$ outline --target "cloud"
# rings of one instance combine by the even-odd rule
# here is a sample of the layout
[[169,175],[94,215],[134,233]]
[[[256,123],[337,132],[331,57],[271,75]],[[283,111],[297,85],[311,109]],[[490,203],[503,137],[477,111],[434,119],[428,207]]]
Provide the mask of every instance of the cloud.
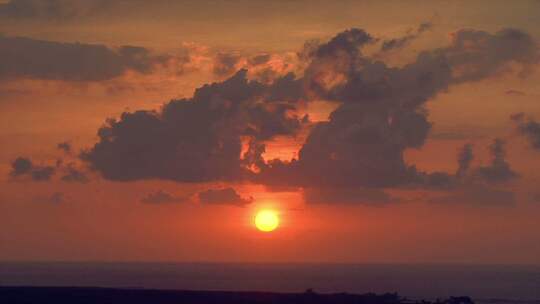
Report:
[[439,52],[444,52],[454,72],[453,81],[457,83],[478,80],[500,73],[506,67],[506,63],[514,62],[521,65],[521,73],[528,72],[532,65],[539,62],[539,58],[538,47],[529,34],[520,30],[511,28],[506,28],[492,34],[483,31],[469,30],[461,30],[453,35],[453,43],[451,47],[439,50]]
[[456,176],[459,178],[464,176],[468,171],[471,163],[474,158],[473,152],[473,148],[472,144],[467,143],[469,144],[465,144],[459,152],[458,157],[458,162],[459,166],[456,172]]
[[367,44],[374,42],[375,40],[372,36],[362,29],[352,28],[353,29],[346,30],[338,34],[332,38],[326,43],[319,45],[315,52],[315,56],[319,58],[328,57],[337,57],[342,56],[346,54],[348,55],[355,56],[359,55],[359,48]]
[[475,184],[473,185],[468,185],[459,189],[455,190],[451,193],[435,198],[430,199],[430,203],[449,204],[459,204],[483,207],[511,207],[516,203],[515,194],[511,191],[491,188],[480,184]]
[[238,66],[241,60],[241,56],[237,54],[231,53],[217,53],[214,59],[213,66],[213,73],[217,76],[223,77],[224,76],[229,76],[233,74],[239,70]]
[[98,44],[71,43],[47,41],[21,37],[0,36],[0,78],[9,80],[26,78],[35,79],[75,81],[99,81],[108,80],[120,76],[129,70],[144,74],[149,73],[159,64],[165,65],[171,57],[167,55],[156,55],[146,48],[131,46],[124,46],[117,48],[110,48],[104,45]]
[[294,102],[305,99],[304,84],[302,78],[297,78],[294,73],[290,72],[283,76],[275,79],[270,87],[269,91],[268,100],[271,101],[281,101]]
[[109,119],[98,132],[99,140],[93,147],[83,152],[81,158],[106,178],[112,180],[168,179],[183,182],[199,182],[223,180],[238,180],[246,178],[253,173],[248,169],[251,165],[242,160],[242,138],[258,142],[268,140],[279,135],[294,135],[302,126],[301,118],[294,114],[295,106],[291,103],[265,100],[271,88],[258,82],[246,80],[246,70],[242,70],[223,82],[208,84],[196,90],[192,98],[171,101],[163,106],[161,111],[140,111],[123,113],[119,119]]
[[314,188],[310,187],[303,190],[304,201],[309,204],[326,204],[330,203],[335,204],[361,204],[375,206],[383,206],[402,201],[399,198],[390,196],[389,194],[382,190],[376,189],[370,189],[352,188],[348,187],[344,188],[338,187],[331,188],[327,187],[320,187]]
[[407,35],[399,38],[395,38],[383,41],[381,48],[381,51],[386,52],[393,50],[401,49],[407,45],[413,40],[417,38],[426,31],[431,29],[433,25],[429,22],[426,22],[419,25],[417,29],[413,32],[409,31]]
[[75,165],[71,163],[66,166],[64,175],[61,178],[62,181],[70,182],[74,182],[85,183],[89,182],[89,179],[85,173],[79,169],[74,166]]
[[254,66],[261,65],[266,63],[271,59],[271,55],[269,54],[258,54],[260,55],[256,55],[248,59],[248,63],[252,66]]
[[60,142],[62,143],[58,143],[57,146],[58,149],[64,151],[66,153],[70,153],[72,149],[72,147],[70,143],[68,142]]
[[468,143],[462,146],[458,153],[457,159],[458,167],[454,175],[444,172],[433,172],[425,175],[425,184],[428,188],[443,189],[449,190],[454,189],[459,189],[465,187],[474,187],[479,186],[488,187],[488,184],[500,184],[511,181],[519,175],[511,169],[510,165],[506,160],[506,155],[504,147],[504,141],[496,138],[489,147],[492,159],[489,165],[474,167],[470,167],[474,158],[473,148],[472,144]]
[[234,206],[243,207],[253,202],[253,198],[243,198],[232,188],[225,188],[221,189],[211,189],[203,191],[198,194],[199,199],[202,204],[215,205],[232,205]]
[[537,149],[535,150],[540,150],[540,123],[532,118],[526,118],[524,113],[518,113],[511,116],[511,118],[516,124],[518,132],[526,138],[529,142],[532,148]]
[[[296,78],[292,72],[298,59],[296,54],[286,53],[282,54],[274,53],[275,54],[265,53],[249,56],[234,52],[218,52],[213,59],[213,74],[219,78],[229,77],[240,70],[245,68],[248,72],[248,78],[261,82],[265,84],[270,84],[282,76],[282,82],[289,82],[290,78]],[[280,95],[287,100],[291,99],[291,96]]]
[[490,147],[490,152],[492,156],[492,161],[490,165],[486,166],[481,166],[476,170],[476,174],[481,178],[488,182],[505,182],[516,178],[519,176],[511,168],[509,164],[506,160],[506,153],[504,148],[505,142],[500,139],[495,139]]
[[0,4],[0,17],[17,20],[23,19],[24,20],[30,19],[58,21],[59,22],[69,20],[78,19],[98,14],[102,12],[112,4],[120,1],[110,0],[94,0],[90,1],[80,0],[11,0],[6,3]]
[[11,164],[11,170],[9,174],[11,178],[23,178],[27,177],[34,181],[47,181],[51,180],[54,174],[59,171],[63,173],[59,179],[66,182],[73,182],[86,183],[90,181],[85,172],[74,166],[76,165],[72,162],[64,166],[61,159],[57,160],[55,166],[47,165],[37,165],[32,162],[31,159],[24,157],[17,157]]
[[[247,180],[273,187],[285,186],[311,188],[307,193],[318,187],[342,189],[343,201],[349,202],[362,195],[371,196],[351,190],[404,186],[450,189],[462,183],[456,176],[475,174],[478,183],[506,182],[516,176],[505,159],[503,141],[495,141],[492,147],[493,160],[490,165],[471,169],[472,149],[464,147],[456,174],[445,172],[423,172],[405,161],[404,154],[408,149],[418,149],[424,145],[432,125],[428,118],[427,102],[455,85],[482,80],[508,70],[508,66],[530,66],[538,62],[538,47],[527,33],[514,29],[504,29],[494,33],[472,30],[461,30],[454,33],[448,46],[420,52],[415,60],[402,66],[389,66],[373,57],[365,55],[363,49],[378,39],[361,29],[342,31],[325,43],[309,43],[298,57],[302,60],[300,72],[284,74],[268,82],[250,79],[248,71],[243,69],[224,81],[207,84],[197,89],[191,98],[168,101],[159,111],[142,110],[124,113],[115,119],[108,119],[103,127],[98,130],[98,142],[81,153],[81,160],[107,180],[126,181],[150,179],[162,179],[183,182],[202,182]],[[337,105],[328,120],[310,124],[307,137],[296,158],[291,161],[264,160],[265,143],[279,136],[295,136],[308,122],[298,114],[299,107],[313,100],[323,100]],[[255,65],[265,65],[274,59],[263,57],[250,60]],[[378,193],[380,201],[384,201],[384,195]]]
[[188,198],[182,197],[177,197],[170,194],[162,190],[158,190],[158,191],[150,193],[141,199],[141,203],[152,204],[177,203],[179,203],[184,202],[188,200]]
[[[418,171],[414,165],[407,164],[403,157],[405,150],[422,147],[432,127],[424,105],[437,94],[447,91],[452,85],[480,80],[500,73],[508,64],[529,65],[538,62],[536,45],[527,33],[514,29],[504,29],[493,34],[484,31],[462,30],[454,33],[450,46],[421,52],[413,62],[400,67],[391,67],[362,54],[362,47],[376,40],[362,30],[355,29],[340,33],[327,43],[318,45],[315,49],[308,53],[309,63],[305,71],[303,80],[311,98],[335,101],[339,106],[331,113],[328,121],[317,123],[312,129],[296,160],[290,162],[274,161],[262,168],[259,179],[267,183],[299,184],[303,186],[335,186],[386,187],[431,182],[435,176]],[[484,168],[482,175],[487,178],[504,173],[504,163],[497,161],[497,166]]]
[[42,166],[33,164],[29,158],[21,157],[17,157],[11,164],[12,169],[9,175],[14,178],[28,176],[34,181],[46,181],[50,180],[52,176],[55,172],[55,168],[51,166]]

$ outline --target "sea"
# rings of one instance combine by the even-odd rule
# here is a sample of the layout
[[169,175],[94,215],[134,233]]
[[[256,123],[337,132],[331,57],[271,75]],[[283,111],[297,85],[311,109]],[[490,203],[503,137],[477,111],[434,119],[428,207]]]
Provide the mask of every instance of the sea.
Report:
[[453,265],[431,264],[279,264],[205,263],[169,263],[55,262],[0,262],[0,286],[73,286],[196,290],[266,291],[285,292],[302,292],[308,289],[322,293],[346,292],[351,293],[378,293],[395,292],[410,299],[424,299],[428,300],[443,299],[452,296],[469,296],[477,303],[540,304],[540,266],[512,265]]

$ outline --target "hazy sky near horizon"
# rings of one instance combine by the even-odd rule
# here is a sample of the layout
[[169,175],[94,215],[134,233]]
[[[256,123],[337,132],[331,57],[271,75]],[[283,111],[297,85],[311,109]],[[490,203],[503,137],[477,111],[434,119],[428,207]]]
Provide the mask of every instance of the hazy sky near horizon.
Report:
[[[0,260],[221,261],[248,262],[443,262],[540,264],[540,51],[540,1],[284,1],[0,0]],[[272,233],[257,232],[253,224],[253,214],[266,207],[278,211],[282,225]]]

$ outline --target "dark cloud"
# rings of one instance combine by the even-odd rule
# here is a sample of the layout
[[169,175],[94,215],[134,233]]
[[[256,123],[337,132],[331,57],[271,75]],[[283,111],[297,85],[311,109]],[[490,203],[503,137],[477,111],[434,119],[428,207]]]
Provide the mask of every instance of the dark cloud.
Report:
[[339,33],[331,39],[326,43],[318,46],[315,52],[315,56],[320,57],[335,57],[342,56],[346,54],[353,56],[359,55],[359,49],[363,46],[374,41],[374,38],[368,33],[361,29],[353,28]]
[[329,203],[336,204],[362,204],[374,206],[384,206],[388,204],[400,202],[399,198],[390,196],[389,194],[384,191],[377,189],[368,189],[345,187],[335,187],[331,188],[325,187],[315,187],[317,188],[310,187],[303,190],[304,201],[309,204]]
[[255,66],[267,63],[270,60],[271,56],[270,54],[260,54],[249,58],[248,60],[248,64],[252,66]]
[[430,199],[430,202],[444,204],[460,204],[472,206],[487,207],[509,207],[514,206],[516,202],[515,195],[512,191],[491,188],[481,184],[474,184],[472,185],[468,185],[459,189],[454,190],[453,192],[436,198]]
[[12,169],[10,173],[10,176],[15,178],[20,177],[29,176],[32,180],[37,181],[45,181],[49,180],[55,172],[55,168],[51,166],[42,166],[33,164],[29,158],[21,157],[17,157],[11,164]]
[[511,168],[509,164],[506,160],[506,154],[504,146],[505,142],[500,139],[495,139],[490,147],[490,152],[492,156],[492,160],[490,165],[486,166],[481,166],[476,170],[476,174],[481,178],[488,182],[505,182],[514,179],[518,176]]
[[247,198],[243,198],[232,188],[225,188],[223,189],[211,189],[203,191],[198,194],[199,199],[202,204],[215,205],[231,205],[241,207],[243,207],[253,202],[253,197]]
[[33,165],[30,159],[22,157],[18,158],[12,162],[12,168],[11,175],[13,176],[17,176],[26,174],[31,173],[32,169],[33,169]]
[[270,101],[278,101],[295,102],[299,100],[305,99],[304,84],[303,79],[297,78],[295,74],[291,72],[281,77],[276,78],[271,86],[270,85],[268,99]]
[[501,184],[512,180],[518,177],[518,174],[511,169],[510,165],[506,160],[506,156],[504,146],[504,141],[500,139],[494,139],[492,143],[489,147],[491,155],[491,164],[484,166],[480,166],[472,168],[471,164],[474,158],[473,148],[472,144],[466,143],[458,152],[457,159],[458,167],[454,176],[445,172],[434,172],[426,175],[426,185],[431,188],[448,189],[459,189],[464,187],[473,188],[478,186],[489,187],[494,186],[488,184]]
[[155,55],[147,49],[134,46],[125,46],[115,49],[100,44],[66,43],[48,41],[19,37],[0,36],[0,79],[16,79],[23,78],[74,81],[101,81],[120,76],[125,72],[130,70],[142,73],[150,73],[157,64],[166,64],[168,55]]
[[432,28],[432,23],[426,22],[419,25],[415,31],[409,31],[409,33],[403,37],[391,39],[383,41],[381,48],[381,51],[386,52],[392,50],[396,50],[402,48],[407,45],[413,40],[417,38],[424,32]]
[[149,111],[124,112],[119,119],[110,119],[98,132],[99,142],[82,154],[82,159],[109,180],[133,180],[154,178],[188,182],[199,182],[221,180],[241,180],[252,174],[247,163],[241,159],[242,137],[258,142],[268,140],[278,135],[293,135],[301,128],[301,119],[294,114],[294,105],[290,103],[270,102],[265,99],[271,88],[255,81],[247,81],[245,70],[241,70],[231,78],[219,83],[208,84],[196,90],[193,97],[189,99],[174,100],[164,105],[160,112]]
[[[427,102],[456,84],[481,80],[498,74],[510,64],[530,65],[538,61],[536,45],[528,34],[514,29],[504,29],[493,34],[484,31],[462,30],[455,33],[449,46],[421,52],[413,62],[402,66],[392,67],[363,53],[363,48],[378,40],[361,29],[351,29],[338,34],[327,42],[307,44],[300,57],[305,68],[302,75],[289,73],[268,83],[247,79],[247,70],[241,70],[225,81],[205,85],[197,89],[192,97],[168,102],[158,111],[125,112],[117,119],[109,119],[98,132],[99,142],[82,153],[81,159],[107,179],[123,181],[147,179],[165,179],[183,182],[197,182],[250,180],[273,187],[283,186],[313,188],[345,189],[343,201],[350,201],[356,190],[377,187],[409,186],[451,188],[459,184],[458,177],[469,171],[483,182],[504,182],[516,176],[505,159],[502,141],[496,141],[492,147],[493,159],[491,165],[473,169],[469,168],[473,150],[465,150],[459,158],[459,168],[456,174],[443,172],[422,172],[404,161],[404,151],[423,147],[431,128],[426,107]],[[281,135],[295,135],[306,121],[296,114],[297,106],[312,100],[323,100],[337,104],[327,121],[311,124],[307,138],[296,159],[289,162],[278,160],[264,161],[265,142]]]
[[34,181],[48,181],[52,179],[53,176],[57,171],[62,173],[60,180],[67,182],[73,182],[86,183],[90,181],[85,172],[75,166],[75,163],[71,162],[66,165],[63,165],[63,159],[58,159],[55,166],[47,165],[37,165],[32,162],[31,159],[24,157],[17,157],[11,164],[11,168],[10,176],[13,178],[23,178],[27,177]]
[[218,53],[215,57],[213,63],[213,73],[217,76],[223,77],[227,76],[227,77],[233,74],[239,70],[239,63],[242,58],[239,54],[229,53]]
[[[537,49],[529,34],[513,29],[505,29],[493,34],[481,31],[461,30],[454,34],[450,46],[420,53],[415,61],[401,67],[389,67],[362,54],[362,47],[374,40],[370,35],[360,30],[350,30],[342,33],[308,53],[310,62],[306,69],[303,81],[312,98],[332,100],[340,104],[327,121],[318,123],[312,129],[299,153],[298,159],[291,162],[272,161],[262,168],[259,179],[267,183],[300,184],[304,186],[339,186],[386,187],[409,184],[435,183],[442,182],[443,178],[452,179],[451,175],[439,174],[424,174],[405,162],[403,156],[405,150],[422,147],[431,128],[425,104],[436,95],[447,90],[451,85],[478,80],[495,75],[510,63],[526,65],[538,62]],[[491,180],[504,180],[513,176],[506,163],[498,158],[493,165],[480,170],[482,177]]]
[[540,150],[540,123],[532,118],[526,118],[524,113],[518,113],[511,116],[511,119],[516,123],[518,132],[522,135],[526,137],[532,147],[537,150]]
[[77,14],[78,10],[70,4],[74,4],[76,1],[62,0],[11,0],[6,3],[0,5],[0,16],[7,18],[18,18],[22,19],[29,18],[38,18],[43,17],[49,19],[57,19],[73,17]]
[[474,158],[473,152],[473,148],[472,144],[468,144],[470,143],[464,145],[458,154],[458,168],[456,172],[456,176],[459,178],[464,176],[467,174],[470,167],[471,163]]
[[532,66],[532,64],[538,63],[539,59],[538,47],[529,34],[517,29],[507,28],[492,34],[483,31],[469,30],[463,30],[459,31],[453,35],[453,43],[451,47],[445,49],[437,50],[444,53],[453,69],[454,73],[453,81],[457,83],[478,80],[500,73],[507,63],[513,62],[521,65],[521,72],[525,74]]
[[[118,4],[124,1],[110,0],[94,0],[90,1],[84,0],[11,0],[6,3],[0,4],[0,17],[8,19],[19,20],[38,20],[43,21],[48,20],[58,22],[83,18],[103,13],[107,8],[111,8],[111,4]],[[134,0],[138,2],[139,0]]]
[[437,171],[427,173],[419,173],[421,178],[419,181],[420,186],[430,189],[441,190],[445,190],[454,189],[458,183],[455,175],[451,174],[447,172]]
[[[213,59],[213,74],[219,78],[229,77],[240,70],[245,69],[249,71],[249,78],[266,84],[270,84],[280,77],[289,82],[290,75],[284,76],[288,73],[293,70],[293,57],[276,54],[262,54],[251,56],[244,56],[237,52],[218,52]],[[285,99],[291,99],[291,96],[286,96]],[[293,78],[296,78],[294,74],[292,74]]]
[[158,191],[150,193],[141,199],[141,203],[154,204],[175,203],[179,203],[184,202],[188,200],[188,198],[184,197],[177,197],[173,195],[162,190],[158,190]]
[[70,163],[71,164],[68,164],[64,170],[65,172],[63,176],[61,178],[62,181],[70,182],[74,182],[85,183],[89,182],[89,179],[85,173],[85,172],[81,171],[80,169],[76,168],[74,164]]
[[58,149],[64,151],[66,153],[70,153],[72,149],[72,147],[70,143],[68,142],[60,142],[62,143],[58,143],[57,146]]

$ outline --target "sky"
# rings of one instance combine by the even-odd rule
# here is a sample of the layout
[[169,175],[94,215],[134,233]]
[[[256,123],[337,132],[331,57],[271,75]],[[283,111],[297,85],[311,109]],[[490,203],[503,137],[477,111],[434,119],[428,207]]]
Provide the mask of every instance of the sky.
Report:
[[[0,10],[0,261],[99,261],[437,263],[540,264],[540,58],[540,1],[280,1],[2,0]],[[281,225],[272,232],[257,231],[253,217],[264,208],[276,211]]]

